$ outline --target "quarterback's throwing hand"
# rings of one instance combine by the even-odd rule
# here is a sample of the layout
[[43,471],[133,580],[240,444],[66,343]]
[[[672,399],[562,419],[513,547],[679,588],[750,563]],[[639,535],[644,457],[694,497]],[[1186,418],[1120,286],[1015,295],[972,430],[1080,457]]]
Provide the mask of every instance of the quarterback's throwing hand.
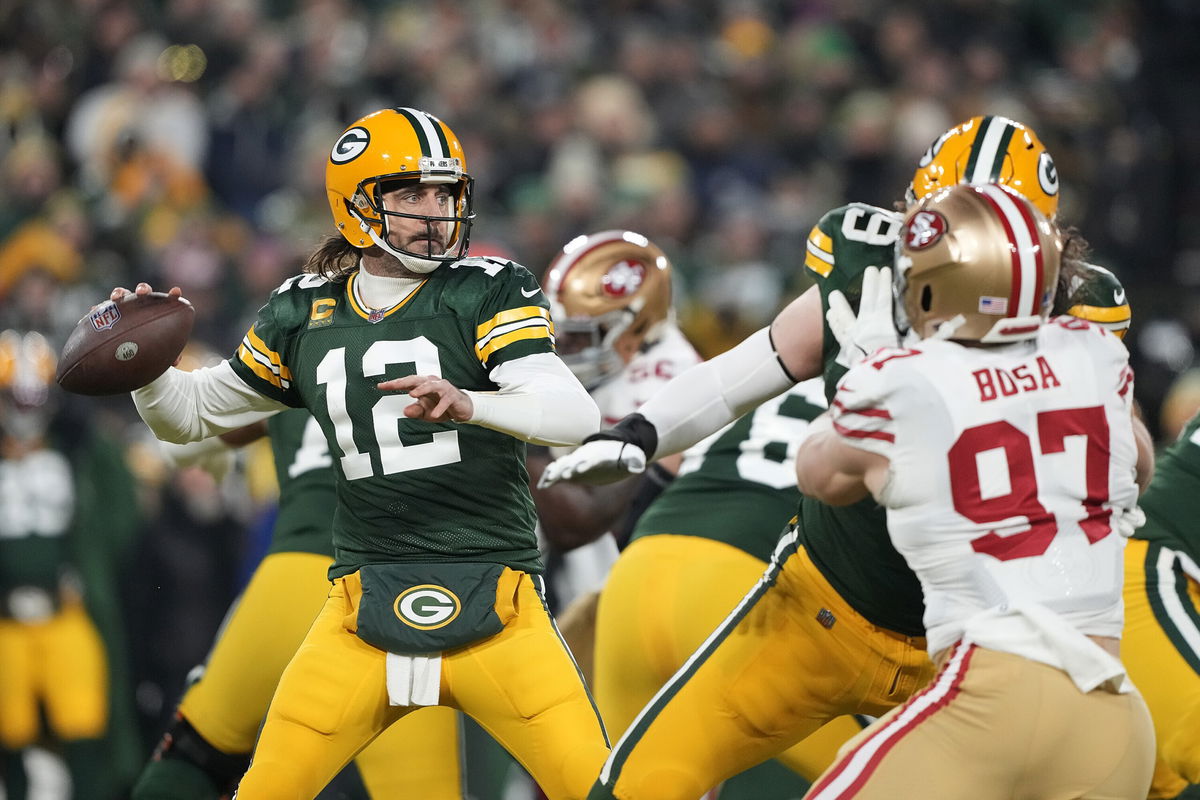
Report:
[[563,480],[591,483],[609,483],[644,471],[646,466],[646,454],[640,447],[629,442],[610,439],[596,439],[584,443],[571,453],[550,463],[543,472],[537,486],[543,489]]
[[879,348],[897,346],[898,335],[894,324],[891,269],[887,267],[881,268],[869,267],[864,271],[859,309],[857,316],[841,291],[831,291],[828,300],[829,307],[826,316],[830,329],[842,347],[836,361],[846,367],[852,366]]
[[474,404],[469,396],[445,379],[435,376],[415,375],[382,382],[377,385],[379,389],[384,391],[405,392],[415,401],[404,407],[405,417],[433,422],[464,422],[470,419],[474,412]]

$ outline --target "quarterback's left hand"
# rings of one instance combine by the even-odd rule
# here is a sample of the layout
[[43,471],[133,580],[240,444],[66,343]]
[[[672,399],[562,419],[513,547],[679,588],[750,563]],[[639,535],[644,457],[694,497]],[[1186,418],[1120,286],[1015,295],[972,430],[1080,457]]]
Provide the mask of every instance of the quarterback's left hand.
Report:
[[859,312],[856,316],[841,290],[831,292],[828,299],[829,306],[826,316],[830,329],[842,347],[835,361],[850,368],[873,352],[883,347],[895,347],[899,341],[893,318],[892,280],[890,268],[867,267],[863,275]]
[[467,422],[474,414],[474,405],[469,395],[459,389],[442,377],[416,375],[382,382],[376,386],[382,391],[407,392],[415,401],[404,408],[405,417],[433,422]]

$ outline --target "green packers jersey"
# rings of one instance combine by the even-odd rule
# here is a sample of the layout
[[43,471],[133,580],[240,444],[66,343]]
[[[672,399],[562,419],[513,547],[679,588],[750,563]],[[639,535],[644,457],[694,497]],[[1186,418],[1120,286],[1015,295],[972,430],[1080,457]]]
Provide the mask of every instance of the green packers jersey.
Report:
[[336,499],[335,478],[328,446],[323,432],[313,416],[303,409],[293,409],[269,418],[267,425],[279,490],[278,510],[268,553],[301,552],[333,556],[332,529]]
[[503,362],[532,354],[554,352],[548,305],[531,273],[513,262],[469,257],[434,271],[397,305],[380,311],[366,308],[355,287],[356,272],[345,281],[331,282],[313,275],[295,276],[274,292],[231,361],[234,371],[256,390],[289,405],[308,409],[321,427],[333,456],[338,500],[333,522],[334,561],[329,577],[340,577],[372,562],[478,561],[504,564],[524,571],[541,571],[534,531],[535,513],[527,482],[524,441],[480,426],[412,420],[403,415],[409,396],[379,391],[378,382],[413,375],[439,375],[463,390],[496,391],[488,373]]
[[631,538],[657,534],[677,534],[707,538],[733,545],[766,562],[770,557],[800,498],[794,472],[795,453],[810,422],[825,410],[822,381],[817,379],[800,383],[687,450],[677,476],[640,518]]
[[[799,515],[800,538],[818,568],[843,598],[872,623],[908,635],[923,635],[923,599],[918,581],[894,547],[886,532],[886,510],[870,498],[849,506],[832,507],[810,498],[801,498]],[[805,266],[819,287],[823,312],[827,312],[829,293],[840,289],[856,311],[861,297],[862,274],[868,266],[893,266],[894,244],[904,220],[900,213],[857,203],[829,211],[812,230],[808,238]],[[1112,273],[1093,265],[1083,265],[1070,284],[1065,306],[1056,313],[1070,313],[1122,332],[1129,325],[1129,309],[1122,286]],[[826,397],[832,398],[845,368],[835,363],[840,347],[826,322],[824,330],[824,372]]]
[[1140,500],[1140,505],[1146,514],[1148,522],[1134,534],[1135,538],[1145,539],[1174,550],[1183,551],[1196,563],[1200,563],[1200,532],[1195,529],[1195,521],[1200,515],[1200,414],[1196,414],[1187,424],[1176,441],[1167,447],[1158,457],[1152,482]]

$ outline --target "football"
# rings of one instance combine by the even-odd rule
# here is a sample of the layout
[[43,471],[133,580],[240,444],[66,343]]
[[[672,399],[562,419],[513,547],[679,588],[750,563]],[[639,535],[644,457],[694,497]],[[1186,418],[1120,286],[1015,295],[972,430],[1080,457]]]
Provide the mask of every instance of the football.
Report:
[[179,357],[188,341],[194,321],[194,309],[189,301],[158,291],[139,296],[130,294],[118,301],[107,301],[95,307],[79,321],[66,342],[60,355],[56,379],[59,385],[73,393],[96,396],[126,393],[145,386],[163,373]]

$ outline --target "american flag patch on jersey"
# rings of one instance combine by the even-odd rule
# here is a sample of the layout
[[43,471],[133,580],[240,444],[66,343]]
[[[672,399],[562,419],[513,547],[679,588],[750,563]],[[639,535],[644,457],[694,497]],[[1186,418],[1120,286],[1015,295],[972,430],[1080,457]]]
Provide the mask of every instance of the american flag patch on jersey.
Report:
[[978,310],[981,313],[999,315],[1005,315],[1008,311],[1008,298],[1002,297],[981,296],[979,299]]

